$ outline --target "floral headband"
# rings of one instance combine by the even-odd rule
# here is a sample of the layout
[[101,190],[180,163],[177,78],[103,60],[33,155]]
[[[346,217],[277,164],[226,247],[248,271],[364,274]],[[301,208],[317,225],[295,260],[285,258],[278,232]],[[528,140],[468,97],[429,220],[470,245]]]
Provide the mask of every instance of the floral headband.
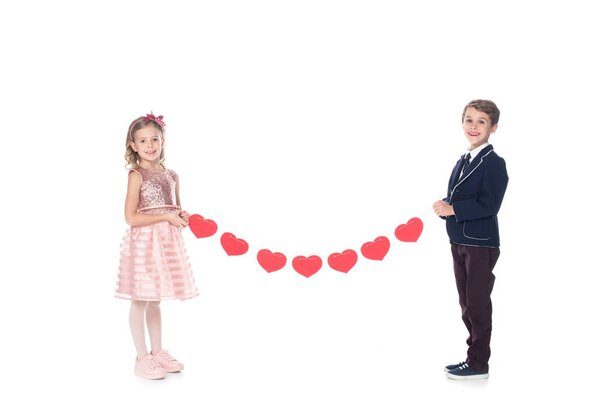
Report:
[[146,114],[145,118],[144,116],[144,120],[145,122],[150,121],[152,121],[159,125],[164,131],[164,128],[166,125],[164,121],[163,120],[163,115],[159,115],[157,118],[152,112],[150,114]]

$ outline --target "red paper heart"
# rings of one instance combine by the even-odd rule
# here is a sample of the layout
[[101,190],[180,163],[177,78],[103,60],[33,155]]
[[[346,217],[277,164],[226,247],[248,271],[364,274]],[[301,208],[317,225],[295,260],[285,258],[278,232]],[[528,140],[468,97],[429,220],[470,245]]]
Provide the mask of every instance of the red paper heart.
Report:
[[314,274],[320,269],[322,265],[322,261],[320,257],[313,255],[307,258],[303,256],[299,256],[295,257],[292,261],[292,265],[295,270],[300,274],[308,278]]
[[397,227],[395,231],[395,235],[398,240],[405,242],[416,242],[420,236],[422,232],[423,228],[423,223],[421,219],[415,217],[409,220],[406,224],[402,224]]
[[384,236],[380,236],[371,242],[364,243],[361,248],[361,252],[365,258],[376,260],[383,260],[389,250],[390,246],[390,242],[388,238]]
[[225,251],[229,256],[238,255],[242,255],[248,251],[248,244],[245,240],[237,238],[234,234],[227,232],[222,235],[220,240],[222,246]]
[[328,258],[328,263],[331,268],[338,271],[346,273],[353,268],[356,263],[358,258],[357,253],[353,250],[346,250],[341,253],[335,253],[331,254]]
[[261,249],[257,254],[257,259],[259,264],[268,272],[273,272],[281,269],[286,265],[287,259],[285,255],[279,252],[274,253],[267,249]]
[[209,219],[205,219],[201,216],[197,214],[194,214],[189,217],[189,225],[190,229],[197,238],[203,238],[211,236],[216,233],[217,229],[217,225],[214,221]]

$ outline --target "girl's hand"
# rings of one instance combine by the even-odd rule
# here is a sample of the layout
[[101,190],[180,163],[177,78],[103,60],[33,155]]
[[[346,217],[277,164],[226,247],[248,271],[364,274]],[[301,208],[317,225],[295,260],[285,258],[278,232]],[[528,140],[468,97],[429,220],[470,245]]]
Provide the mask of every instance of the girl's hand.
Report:
[[183,210],[181,210],[179,214],[179,216],[187,223],[185,224],[189,224],[189,219],[190,215],[187,211]]
[[165,213],[167,222],[176,227],[183,228],[184,228],[188,225],[186,220],[184,219],[180,216],[180,212],[173,212],[171,213],[166,214]]

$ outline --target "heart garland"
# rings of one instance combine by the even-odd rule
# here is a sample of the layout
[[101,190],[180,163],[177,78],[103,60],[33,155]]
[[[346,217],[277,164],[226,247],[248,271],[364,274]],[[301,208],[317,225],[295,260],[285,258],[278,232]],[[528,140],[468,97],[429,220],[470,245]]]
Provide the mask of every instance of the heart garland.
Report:
[[[390,240],[385,236],[379,236],[372,241],[364,243],[360,250],[364,257],[371,260],[380,261],[384,259],[390,248]],[[328,265],[334,270],[345,273],[349,272],[356,264],[358,260],[357,252],[348,248],[340,253],[332,253],[327,259]],[[282,269],[287,264],[287,258],[284,254],[266,249],[260,249],[257,254],[257,261],[262,268],[269,273]],[[415,242],[419,239],[424,227],[422,220],[416,217],[411,219],[405,224],[400,224],[394,231],[395,237],[401,242]],[[218,226],[213,220],[207,219],[198,214],[192,214],[189,219],[189,228],[197,238],[204,238],[212,236],[217,232]],[[298,256],[292,259],[292,266],[295,271],[308,278],[320,270],[323,263],[322,258],[314,254],[308,257]],[[228,256],[236,256],[245,254],[249,249],[249,245],[245,240],[236,237],[233,233],[226,232],[221,235],[220,241],[222,247]]]
[[390,246],[390,242],[388,238],[384,236],[379,236],[374,241],[365,243],[361,247],[361,252],[365,258],[373,260],[383,260],[383,259],[389,250]]
[[237,255],[241,255],[247,252],[249,247],[247,242],[245,240],[237,238],[234,234],[227,232],[221,236],[221,244],[226,253],[230,256]]
[[357,262],[358,258],[357,253],[353,250],[344,250],[342,253],[335,253],[331,254],[328,258],[328,263],[331,268],[340,272],[347,273],[351,269],[352,269]]
[[261,249],[257,254],[257,259],[259,264],[268,272],[274,272],[284,267],[287,261],[287,259],[285,255],[279,252],[274,253],[267,249]]
[[300,256],[295,257],[292,261],[292,265],[294,269],[300,274],[308,278],[314,274],[322,267],[322,262],[321,257],[314,255],[308,257]]
[[205,219],[200,215],[194,214],[189,217],[189,225],[190,229],[197,238],[204,238],[209,237],[216,233],[218,228],[216,223],[209,219]]

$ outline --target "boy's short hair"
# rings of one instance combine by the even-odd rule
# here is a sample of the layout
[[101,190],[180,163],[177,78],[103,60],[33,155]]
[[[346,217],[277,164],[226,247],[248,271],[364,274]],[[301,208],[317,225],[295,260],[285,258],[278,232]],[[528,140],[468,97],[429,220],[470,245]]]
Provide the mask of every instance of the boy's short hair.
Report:
[[478,100],[473,100],[468,103],[463,110],[461,122],[463,121],[466,113],[467,108],[471,107],[481,112],[485,113],[490,117],[491,121],[491,125],[494,126],[498,123],[500,114],[499,110],[495,103],[489,100],[477,99]]

